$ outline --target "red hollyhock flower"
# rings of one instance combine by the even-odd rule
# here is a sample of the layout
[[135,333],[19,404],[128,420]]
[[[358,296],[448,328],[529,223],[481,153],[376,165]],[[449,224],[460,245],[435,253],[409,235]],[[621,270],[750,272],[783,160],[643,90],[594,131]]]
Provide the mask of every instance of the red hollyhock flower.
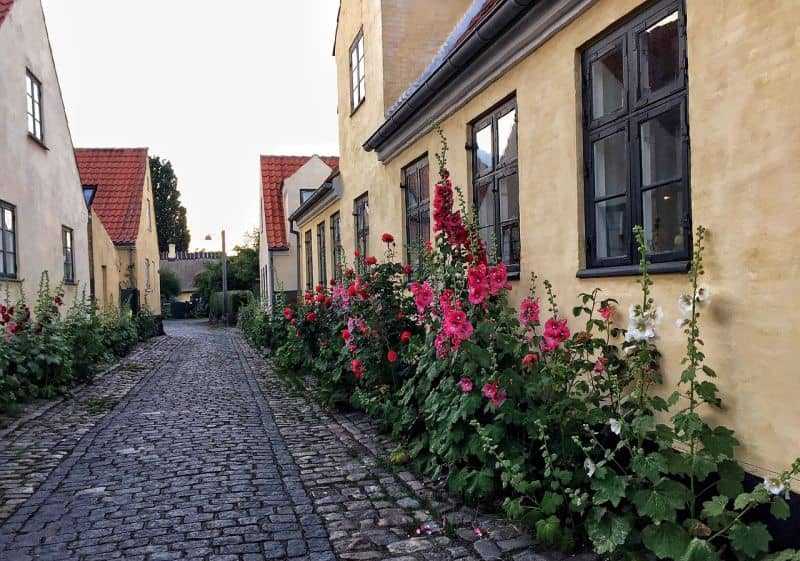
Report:
[[401,342],[406,343],[410,341],[412,335],[411,332],[407,331],[403,331],[401,334],[400,338]]
[[360,251],[356,250],[354,252],[354,257],[357,259],[361,257]]
[[348,346],[348,350],[352,353],[356,352],[357,348],[356,345],[352,344]]
[[337,285],[337,280],[335,278],[331,278],[329,282],[330,286],[332,286],[332,287]]
[[401,311],[398,311],[396,315],[397,319],[403,319],[405,318],[405,314]]
[[371,266],[377,264],[377,259],[373,256],[369,256],[364,259],[365,264]]
[[315,292],[318,293],[318,294],[323,292],[324,291],[324,287],[322,284],[318,284],[315,288]]
[[350,333],[349,329],[343,329],[341,332],[341,334],[342,338],[346,341],[350,339],[351,337],[351,331]]
[[606,306],[602,308],[601,307],[600,312],[601,316],[606,320],[607,320],[613,315],[614,311],[614,309],[610,306]]
[[357,358],[351,362],[351,370],[357,379],[361,379],[363,375],[364,368],[360,360]]
[[398,354],[397,352],[393,350],[389,350],[387,354],[387,359],[390,363],[394,363],[399,359]]
[[408,264],[403,267],[403,273],[407,275],[410,275],[413,270],[413,265],[409,264]]
[[388,233],[384,233],[381,238],[384,243],[392,243],[394,242],[394,238],[392,234]]
[[291,308],[287,307],[283,309],[283,314],[284,318],[288,321],[292,319],[292,312]]
[[54,299],[54,303],[58,306],[61,306],[63,302],[60,296],[56,296]]
[[305,319],[308,323],[312,323],[316,321],[317,317],[315,312],[311,312],[307,314]]

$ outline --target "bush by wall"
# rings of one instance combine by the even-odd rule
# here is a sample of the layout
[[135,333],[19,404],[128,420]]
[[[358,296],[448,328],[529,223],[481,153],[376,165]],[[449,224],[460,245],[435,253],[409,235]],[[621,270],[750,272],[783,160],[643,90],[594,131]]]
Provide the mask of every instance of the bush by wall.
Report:
[[[242,306],[254,299],[253,293],[248,290],[230,290],[227,292],[228,300],[228,306],[229,324],[237,324],[239,311]],[[223,292],[216,292],[211,295],[209,307],[209,319],[213,321],[221,320],[223,316]]]
[[[65,311],[61,287],[51,290],[48,274],[43,273],[36,304],[32,311],[23,299],[15,303],[0,304],[0,399],[0,411],[13,411],[19,403],[36,398],[47,398],[68,393],[70,388],[76,384],[92,381],[93,376],[116,357],[126,355],[141,337],[128,311],[111,309],[100,312],[85,296]],[[143,332],[142,337],[147,337],[149,333]]]
[[[676,325],[687,337],[684,369],[674,393],[663,399],[653,391],[662,384],[657,337],[663,314],[652,297],[644,233],[638,228],[642,301],[625,312],[598,290],[580,296],[571,313],[580,323],[570,326],[550,283],[531,277],[531,291],[518,310],[509,305],[506,268],[492,259],[480,241],[472,218],[454,208],[454,193],[441,154],[441,178],[435,188],[433,213],[436,242],[425,247],[423,263],[416,272],[395,262],[393,236],[385,233],[386,261],[356,254],[357,270],[345,270],[340,281],[306,294],[297,305],[265,314],[248,307],[242,317],[242,329],[251,340],[271,348],[282,338],[283,342],[273,353],[276,372],[294,384],[314,389],[329,404],[346,398],[379,420],[406,444],[401,456],[429,477],[445,479],[451,491],[471,500],[497,502],[512,517],[527,525],[538,539],[569,551],[587,547],[616,559],[671,559],[675,561],[713,561],[732,556],[741,561],[765,559],[771,551],[768,519],[789,517],[788,496],[792,479],[800,473],[800,459],[778,475],[749,486],[736,454],[739,443],[730,429],[709,424],[707,412],[722,406],[714,381],[718,374],[704,361],[700,318],[710,304],[710,289],[702,283],[705,229],[698,227],[687,292],[677,302],[682,319]],[[782,561],[799,558],[791,551],[771,556]]]

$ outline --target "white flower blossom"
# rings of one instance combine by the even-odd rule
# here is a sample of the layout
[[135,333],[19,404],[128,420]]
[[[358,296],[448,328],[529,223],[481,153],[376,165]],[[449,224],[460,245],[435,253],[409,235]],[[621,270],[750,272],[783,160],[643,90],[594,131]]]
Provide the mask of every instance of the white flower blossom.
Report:
[[785,488],[785,484],[778,478],[772,478],[768,477],[764,479],[764,486],[769,493],[773,495],[779,495],[784,492]]
[[609,421],[610,431],[616,435],[620,435],[621,431],[622,425],[620,421],[614,418],[609,419]]
[[596,465],[591,459],[587,458],[584,463],[584,465],[586,469],[588,477],[592,477],[596,471]]
[[642,317],[637,317],[632,319],[626,332],[626,341],[645,341],[655,338],[655,333],[652,321]]
[[676,327],[680,329],[685,327],[689,325],[690,321],[688,318],[681,318],[676,320]]
[[661,307],[657,307],[648,311],[643,317],[651,322],[652,326],[654,327],[660,324],[663,318],[663,312]]
[[704,284],[698,287],[696,295],[696,300],[701,306],[706,306],[710,303],[711,297],[710,289],[708,285]]
[[685,316],[691,316],[693,309],[692,301],[692,297],[688,294],[683,293],[678,298],[678,307],[681,313]]

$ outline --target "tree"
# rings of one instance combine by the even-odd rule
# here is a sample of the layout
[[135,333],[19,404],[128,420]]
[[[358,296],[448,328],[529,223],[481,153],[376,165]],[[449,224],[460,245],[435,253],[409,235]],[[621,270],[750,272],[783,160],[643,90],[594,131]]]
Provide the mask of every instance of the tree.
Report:
[[187,226],[186,209],[180,202],[180,193],[178,189],[178,180],[173,170],[171,162],[156,156],[149,159],[154,198],[159,251],[163,252],[168,251],[170,243],[174,243],[177,251],[187,251],[190,243],[190,234]]
[[160,283],[160,290],[162,297],[170,300],[176,297],[180,294],[180,280],[174,271],[162,266],[159,271]]
[[[244,244],[233,247],[235,254],[228,257],[227,277],[229,290],[252,290],[259,284],[259,235],[258,228],[246,233]],[[222,280],[221,263],[219,260],[205,263],[205,270],[194,277],[198,293],[208,302],[212,293],[222,290]]]

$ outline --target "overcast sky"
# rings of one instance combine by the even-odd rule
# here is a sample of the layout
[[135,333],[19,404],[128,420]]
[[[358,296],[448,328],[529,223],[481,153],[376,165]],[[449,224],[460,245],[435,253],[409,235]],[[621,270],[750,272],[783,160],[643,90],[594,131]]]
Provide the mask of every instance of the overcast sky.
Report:
[[[259,224],[259,155],[264,153],[338,155],[335,64],[331,53],[339,0],[43,0],[47,23],[75,147],[150,147],[150,154],[171,160],[177,175],[192,237],[190,248],[219,249],[219,231],[226,228],[229,247],[242,240],[243,233]],[[213,242],[203,240],[208,232],[214,235]]]

